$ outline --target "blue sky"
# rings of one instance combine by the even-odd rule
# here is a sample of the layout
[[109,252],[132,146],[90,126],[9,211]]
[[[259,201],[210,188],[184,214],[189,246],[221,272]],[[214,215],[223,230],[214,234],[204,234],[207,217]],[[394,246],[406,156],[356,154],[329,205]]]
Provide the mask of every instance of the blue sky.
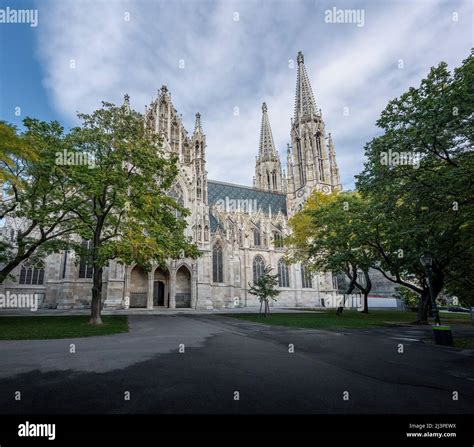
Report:
[[[90,112],[99,106],[102,100],[121,103],[126,92],[130,94],[132,107],[143,113],[145,104],[149,104],[162,84],[166,84],[188,131],[192,131],[195,112],[200,111],[207,140],[207,166],[210,178],[251,185],[258,148],[261,104],[266,101],[275,142],[284,164],[294,103],[297,51],[303,51],[318,107],[322,108],[327,131],[332,133],[343,184],[347,188],[353,187],[353,176],[363,168],[363,145],[378,133],[374,123],[389,100],[418,84],[432,66],[444,60],[452,68],[459,65],[473,46],[473,6],[470,0],[363,1],[269,0],[221,1],[191,0],[175,1],[145,0],[113,1],[66,0],[10,1],[0,0],[0,8],[38,9],[38,27],[27,24],[0,24],[0,119],[19,124],[24,117],[31,116],[46,120],[58,119],[67,129],[77,124],[76,111]],[[325,10],[339,8],[364,10],[364,26],[348,23],[325,23]],[[21,116],[15,116],[15,107],[21,107]],[[239,116],[233,113],[238,106]]]

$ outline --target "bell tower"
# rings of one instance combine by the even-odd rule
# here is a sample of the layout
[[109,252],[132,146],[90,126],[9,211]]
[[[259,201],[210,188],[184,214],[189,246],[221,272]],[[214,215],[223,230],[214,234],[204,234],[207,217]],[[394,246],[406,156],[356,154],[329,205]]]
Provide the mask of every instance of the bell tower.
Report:
[[298,68],[296,86],[294,116],[291,121],[291,148],[288,152],[288,201],[291,215],[301,208],[312,192],[316,190],[328,193],[341,188],[338,169],[331,136],[326,137],[325,124],[323,120],[321,109],[317,109],[316,103],[307,71],[304,62],[304,55],[299,51],[297,58]]

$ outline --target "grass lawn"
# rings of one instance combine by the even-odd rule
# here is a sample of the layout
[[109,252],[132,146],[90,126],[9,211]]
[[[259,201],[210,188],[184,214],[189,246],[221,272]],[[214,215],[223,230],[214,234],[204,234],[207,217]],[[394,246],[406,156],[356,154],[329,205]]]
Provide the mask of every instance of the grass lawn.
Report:
[[0,317],[0,340],[21,340],[44,339],[56,339],[107,335],[128,332],[128,321],[126,316],[102,316],[103,325],[98,327],[89,325],[89,316],[84,316],[11,316]]
[[[335,310],[329,310],[325,311],[308,311],[300,313],[274,313],[269,318],[265,318],[257,313],[247,314],[225,314],[225,316],[250,321],[272,325],[305,328],[319,328],[323,329],[342,328],[364,328],[390,326],[398,324],[409,324],[416,320],[416,313],[408,312],[374,310],[368,314],[364,314],[356,311],[349,310],[345,310],[341,316],[337,316]],[[458,314],[441,315],[441,320],[443,324],[470,324],[470,319],[468,314]]]

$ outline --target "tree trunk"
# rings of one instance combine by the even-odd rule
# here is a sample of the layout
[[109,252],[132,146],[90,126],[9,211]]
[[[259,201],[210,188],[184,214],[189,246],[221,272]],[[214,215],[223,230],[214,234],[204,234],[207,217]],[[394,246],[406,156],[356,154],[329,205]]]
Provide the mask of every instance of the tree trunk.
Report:
[[367,314],[369,313],[368,304],[368,296],[371,290],[372,286],[372,284],[369,276],[368,271],[363,271],[365,280],[365,287],[359,287],[362,291],[364,296],[362,313],[366,313]]
[[5,266],[0,272],[0,284],[1,284],[7,279],[9,275],[14,269],[18,264],[11,262]]
[[103,268],[99,266],[98,268],[94,268],[93,273],[92,301],[91,304],[91,313],[90,324],[98,326],[98,325],[102,325],[101,312],[101,304],[102,282],[102,278]]
[[263,300],[261,300],[260,311],[259,310],[259,315],[261,315],[262,311]]
[[424,288],[420,296],[418,306],[418,311],[416,324],[428,324],[428,313],[430,301],[430,297],[429,290],[430,289]]
[[[339,306],[336,311],[336,315],[340,316],[342,313],[344,309],[345,303],[345,295],[351,294],[355,287],[356,279],[356,274],[355,274],[351,276],[350,274],[350,270],[349,269],[349,274],[346,270],[346,274],[350,280],[348,287],[344,295],[343,300],[342,306]],[[354,272],[356,272],[356,269],[354,269]]]
[[368,292],[364,291],[363,296],[364,294],[363,303],[363,311],[362,309],[361,313],[365,313],[367,314],[369,313],[368,306]]
[[29,249],[25,251],[20,247],[19,251],[14,258],[10,260],[7,264],[4,265],[0,271],[0,284],[2,284],[8,277],[12,271],[24,261],[29,258],[33,254],[40,244],[38,243],[32,245]]

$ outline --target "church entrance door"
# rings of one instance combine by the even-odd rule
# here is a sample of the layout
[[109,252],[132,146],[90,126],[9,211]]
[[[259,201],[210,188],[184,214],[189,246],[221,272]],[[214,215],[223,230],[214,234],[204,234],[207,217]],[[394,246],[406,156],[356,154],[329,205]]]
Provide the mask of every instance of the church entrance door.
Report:
[[164,306],[164,292],[165,286],[163,281],[154,281],[153,300],[153,306]]

